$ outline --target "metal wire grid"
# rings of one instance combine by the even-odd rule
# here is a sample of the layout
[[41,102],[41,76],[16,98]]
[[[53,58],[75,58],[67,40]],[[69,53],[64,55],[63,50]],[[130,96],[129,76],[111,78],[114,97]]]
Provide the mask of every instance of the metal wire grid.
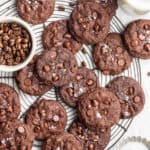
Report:
[[[23,119],[26,112],[32,104],[36,101],[41,98],[56,100],[60,101],[65,108],[67,112],[68,120],[66,130],[75,118],[76,116],[76,110],[70,107],[63,103],[57,94],[57,89],[55,88],[49,91],[44,95],[40,97],[31,96],[24,93],[20,90],[18,88],[15,81],[15,73],[12,73],[0,72],[0,82],[6,83],[12,86],[16,89],[20,96],[21,104],[21,109],[22,111],[19,117],[21,119]],[[64,19],[68,19],[73,8],[74,7],[70,5],[71,0],[56,0],[55,10],[53,15],[43,24],[37,25],[30,25],[35,34],[36,38],[37,45],[36,52],[37,53],[41,52],[43,49],[41,41],[41,35],[45,26],[46,26],[51,22],[58,20]],[[116,76],[106,76],[102,75],[100,71],[97,70],[93,62],[92,61],[92,54],[91,56],[92,47],[90,46],[83,45],[83,46],[87,51],[86,55],[81,51],[75,55],[76,56],[78,63],[79,67],[83,61],[85,62],[87,67],[91,69],[93,69],[99,78],[99,80],[102,86],[105,86],[109,81],[115,77]],[[128,129],[133,119],[127,119],[125,120],[120,120],[119,123],[112,127],[111,134],[111,139],[106,149],[109,150],[118,142]],[[14,16],[19,17],[16,10],[15,4],[16,0],[0,0],[0,16]],[[121,74],[120,75],[124,76],[128,76],[132,77],[141,83],[141,72],[140,63],[138,59],[134,59],[132,64],[130,68]],[[122,32],[124,29],[124,27],[120,20],[116,16],[112,19],[111,23],[111,27],[110,31],[113,32]],[[38,141],[35,141],[33,146],[33,150],[39,150],[42,143]],[[60,11],[57,6],[63,6],[65,9],[65,11]]]

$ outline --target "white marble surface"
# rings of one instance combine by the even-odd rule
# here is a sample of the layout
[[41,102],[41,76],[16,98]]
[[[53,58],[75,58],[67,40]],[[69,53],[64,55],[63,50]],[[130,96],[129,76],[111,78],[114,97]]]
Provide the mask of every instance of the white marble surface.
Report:
[[[142,81],[142,85],[144,89],[146,96],[146,103],[143,111],[136,117],[135,118],[133,122],[129,128],[129,129],[124,136],[122,140],[125,138],[133,136],[140,136],[145,138],[150,141],[150,75],[148,78],[147,73],[150,72],[150,60],[140,60],[141,66]],[[143,19],[144,18],[150,19],[150,13],[145,15],[140,16],[131,14],[128,14],[120,8],[119,8],[117,12],[117,15],[123,23],[125,25],[126,25],[133,20],[135,20],[141,18]],[[144,150],[142,149],[137,147],[136,150]],[[131,150],[130,148],[129,150]]]

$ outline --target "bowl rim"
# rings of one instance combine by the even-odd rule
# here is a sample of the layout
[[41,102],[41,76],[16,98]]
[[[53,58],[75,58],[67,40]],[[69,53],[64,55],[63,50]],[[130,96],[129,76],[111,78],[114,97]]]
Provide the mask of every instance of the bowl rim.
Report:
[[0,65],[0,71],[7,72],[14,72],[19,70],[25,67],[32,59],[35,53],[36,47],[36,40],[34,34],[34,33],[31,28],[31,26],[24,21],[19,18],[15,17],[5,16],[0,16],[0,23],[4,23],[3,22],[5,23],[14,22],[20,25],[26,29],[30,35],[32,45],[31,50],[27,58],[22,62],[16,65],[12,66],[4,65]]

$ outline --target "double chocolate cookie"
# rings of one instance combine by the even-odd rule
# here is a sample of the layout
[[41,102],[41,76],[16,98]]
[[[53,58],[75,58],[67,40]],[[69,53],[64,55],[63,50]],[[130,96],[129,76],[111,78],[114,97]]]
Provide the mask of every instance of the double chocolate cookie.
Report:
[[103,130],[99,131],[96,131],[96,128],[94,132],[85,127],[80,121],[76,120],[76,122],[75,120],[69,129],[69,132],[76,136],[79,141],[81,141],[83,149],[84,150],[104,150],[110,139],[111,133],[110,129]]
[[129,49],[129,52],[135,57],[136,57],[144,59],[149,59],[150,57],[150,20],[137,20],[133,22],[128,25],[126,30],[125,33],[125,40],[127,45]]
[[120,100],[121,108],[121,118],[123,118],[124,119],[133,117],[139,113],[143,108],[145,102],[145,98],[143,90],[138,82],[133,79],[129,77],[118,77],[116,78],[115,78],[111,81],[110,82],[107,86],[107,88],[113,92]]
[[30,150],[32,149],[32,145],[34,140],[34,136],[29,126],[19,121],[15,120],[16,121],[10,122],[10,121],[3,123],[0,124],[0,150]]
[[17,0],[16,5],[17,5],[17,9],[20,16],[22,18],[29,23],[34,24],[39,24],[45,22],[52,14],[54,10],[54,5],[55,1],[53,0]]
[[56,50],[51,50],[43,53],[43,54],[40,59],[37,60],[37,66],[36,64],[37,72],[38,74],[41,79],[47,84],[51,84],[55,86],[60,87],[66,84],[72,80],[75,75],[75,74],[77,70],[77,62],[75,56],[68,50],[61,47],[57,47]]
[[80,68],[79,68],[74,79],[67,84],[62,87],[61,86],[60,93],[60,94],[65,103],[72,107],[75,107],[78,101],[80,96],[85,93],[89,93],[94,90],[99,86],[99,82],[98,78],[95,73],[91,70],[87,68],[83,67],[82,67]]
[[130,64],[131,64],[132,58],[129,53],[128,53],[126,48],[123,43],[121,37],[121,35],[117,33],[110,33],[107,37],[103,42],[100,42],[94,47],[93,58],[96,65],[102,72],[103,74],[108,75],[113,75],[118,74],[129,68]]
[[118,8],[117,0],[78,0],[80,4],[81,1],[82,3],[85,2],[95,2],[100,4],[105,10],[106,11],[107,11],[111,19],[115,14],[116,13],[116,9]]
[[66,20],[59,20],[61,21],[57,21],[49,24],[44,30],[42,38],[43,44],[45,48],[50,50],[54,48],[52,47],[56,47],[60,46],[65,48],[69,50],[74,54],[78,52],[81,48],[82,45],[74,39],[70,33],[69,34],[68,25],[68,21]]
[[82,150],[82,148],[81,143],[77,140],[75,136],[66,132],[65,132],[61,134],[56,136],[51,136],[43,145],[43,149],[41,150]]
[[20,105],[20,100],[18,94],[13,88],[6,84],[2,83],[0,83],[0,125],[2,121],[3,122],[10,121],[17,118],[18,117],[21,110]]
[[89,44],[95,44],[104,39],[107,35],[109,31],[109,23],[110,19],[107,13],[103,8],[100,4],[99,6],[95,1],[95,3],[91,2],[85,2],[87,3],[82,3],[78,4],[76,8],[73,11],[71,15],[70,21],[69,21],[71,33],[73,34],[76,39],[77,40],[82,43]]
[[84,124],[90,129],[92,130],[99,129],[99,130],[109,128],[119,121],[120,117],[121,108],[120,107],[119,99],[111,92],[104,88],[99,88],[95,90],[95,91],[85,95],[81,96],[78,105],[78,111],[79,117]]
[[28,94],[36,96],[41,95],[42,95],[47,92],[47,91],[51,89],[52,85],[46,85],[44,82],[40,81],[35,69],[35,67],[36,61],[41,57],[39,56],[35,56],[31,62],[24,68],[17,73],[16,78],[17,83],[19,88],[24,92]]
[[59,134],[64,131],[66,125],[67,119],[66,111],[65,110],[63,106],[59,103],[57,101],[49,100],[42,99],[42,100],[37,101],[36,103],[32,105],[27,113],[26,118],[26,122],[33,130],[34,135],[35,133],[35,138],[38,139],[42,140],[54,134]]

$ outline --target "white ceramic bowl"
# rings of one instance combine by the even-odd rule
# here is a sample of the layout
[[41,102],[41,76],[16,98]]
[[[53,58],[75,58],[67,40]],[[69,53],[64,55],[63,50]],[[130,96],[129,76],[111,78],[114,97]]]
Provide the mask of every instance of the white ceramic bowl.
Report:
[[14,22],[22,26],[23,27],[29,32],[31,39],[32,46],[30,52],[28,56],[24,61],[25,62],[22,62],[17,65],[12,66],[4,65],[0,65],[0,71],[9,72],[14,72],[19,70],[25,67],[32,59],[35,53],[36,43],[35,37],[33,31],[32,31],[30,26],[27,23],[20,19],[15,17],[1,16],[0,19],[0,23],[9,23]]
[[130,14],[143,15],[149,12],[150,12],[150,0],[118,0],[119,4],[121,7],[122,8],[128,13]]

